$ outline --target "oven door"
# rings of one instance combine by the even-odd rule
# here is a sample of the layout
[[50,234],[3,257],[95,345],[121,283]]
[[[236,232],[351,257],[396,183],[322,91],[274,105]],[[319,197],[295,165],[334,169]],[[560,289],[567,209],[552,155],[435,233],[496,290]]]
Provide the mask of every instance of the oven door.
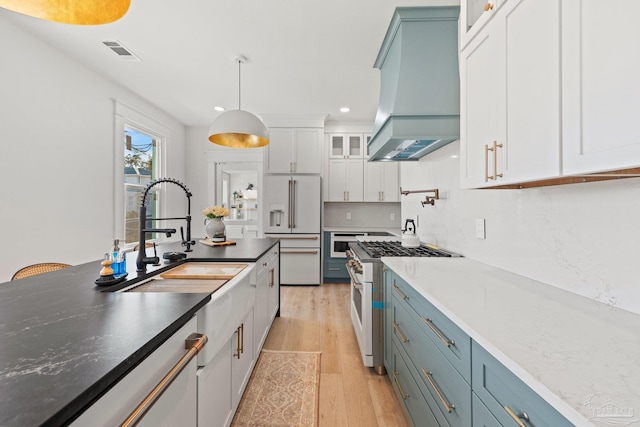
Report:
[[355,272],[351,267],[347,265],[347,269],[351,279],[350,293],[351,299],[351,316],[352,322],[362,357],[365,366],[373,366],[372,333],[372,283],[363,281],[362,275]]
[[349,243],[357,241],[357,236],[366,236],[368,233],[331,233],[330,247],[331,249],[330,253],[330,257],[335,258],[347,258],[345,253],[349,248]]

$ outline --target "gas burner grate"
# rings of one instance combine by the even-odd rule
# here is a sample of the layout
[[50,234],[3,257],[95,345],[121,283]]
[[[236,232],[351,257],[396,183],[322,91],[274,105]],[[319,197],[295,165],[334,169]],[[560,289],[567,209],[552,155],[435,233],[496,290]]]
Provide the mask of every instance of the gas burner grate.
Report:
[[372,258],[389,257],[393,256],[400,257],[451,257],[452,254],[439,250],[424,246],[420,246],[415,248],[402,247],[401,242],[385,241],[371,241],[367,242],[358,242],[359,246]]

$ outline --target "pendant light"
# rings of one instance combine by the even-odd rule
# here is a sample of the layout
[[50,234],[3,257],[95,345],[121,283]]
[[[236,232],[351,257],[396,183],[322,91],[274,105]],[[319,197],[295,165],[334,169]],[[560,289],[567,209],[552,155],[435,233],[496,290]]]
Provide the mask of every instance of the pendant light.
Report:
[[208,139],[212,142],[219,145],[236,148],[256,148],[265,146],[269,144],[268,133],[266,127],[258,117],[249,112],[241,110],[241,64],[246,61],[246,57],[240,56],[235,59],[238,64],[238,110],[231,110],[223,113],[217,118],[214,121],[210,128]]
[[0,7],[30,16],[42,19],[66,24],[89,25],[97,25],[113,22],[121,18],[128,11],[130,4],[130,0],[18,0],[0,0]]

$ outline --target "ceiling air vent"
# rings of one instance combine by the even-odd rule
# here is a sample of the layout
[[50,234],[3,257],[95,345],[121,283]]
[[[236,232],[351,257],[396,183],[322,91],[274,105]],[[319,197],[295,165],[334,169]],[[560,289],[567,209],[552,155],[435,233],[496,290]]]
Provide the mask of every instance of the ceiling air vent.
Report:
[[121,58],[125,60],[132,61],[141,61],[141,59],[134,54],[127,48],[121,43],[117,41],[105,41],[102,43],[114,52]]

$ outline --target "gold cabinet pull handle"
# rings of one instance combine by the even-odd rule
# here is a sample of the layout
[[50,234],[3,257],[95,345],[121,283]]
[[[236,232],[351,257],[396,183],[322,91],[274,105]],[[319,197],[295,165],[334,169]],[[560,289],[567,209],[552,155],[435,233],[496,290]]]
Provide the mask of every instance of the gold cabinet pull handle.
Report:
[[406,337],[402,332],[399,327],[399,326],[396,322],[392,322],[392,324],[396,332],[399,336],[403,343],[405,343],[409,341]]
[[527,425],[521,420],[523,419],[527,421],[529,421],[529,417],[526,413],[516,414],[507,404],[503,407],[508,414],[514,421],[520,427],[527,427]]
[[484,11],[488,11],[493,9],[494,7],[494,5],[492,3],[488,2],[484,5]]
[[410,396],[406,394],[405,394],[401,386],[397,377],[397,373],[398,374],[396,371],[392,370],[392,374],[394,378],[394,380],[400,392],[402,399],[405,400]]
[[128,427],[136,425],[141,419],[156,402],[164,392],[189,363],[201,350],[208,341],[207,335],[193,333],[185,341],[185,348],[189,350],[166,375],[162,379],[121,425],[121,427]]
[[431,371],[427,371],[423,368],[421,368],[423,374],[435,392],[448,413],[451,413],[454,408],[455,410],[455,405],[448,402],[443,395],[439,387],[433,378],[433,374]]
[[241,351],[241,338],[240,334],[241,334],[240,328],[239,326],[236,330],[237,340],[237,352],[233,355],[239,359],[240,359]]
[[489,168],[488,163],[489,151],[494,151],[494,148],[490,148],[489,145],[485,144],[485,182],[488,182],[488,180],[492,180],[496,177],[489,175]]
[[494,141],[493,146],[494,166],[494,179],[500,178],[503,177],[503,174],[498,174],[497,171],[497,148],[502,148],[504,144],[499,144],[498,145],[496,141]]
[[397,292],[396,293],[404,300],[407,300],[408,298],[408,296],[402,292],[398,286],[395,283],[391,286],[393,286],[393,290]]
[[422,316],[420,316],[423,321],[436,335],[447,347],[452,347],[450,346],[455,345],[455,341],[449,339],[438,329],[430,318],[428,319]]
[[273,287],[275,283],[275,279],[274,268],[271,268],[270,271],[270,282],[269,287]]

